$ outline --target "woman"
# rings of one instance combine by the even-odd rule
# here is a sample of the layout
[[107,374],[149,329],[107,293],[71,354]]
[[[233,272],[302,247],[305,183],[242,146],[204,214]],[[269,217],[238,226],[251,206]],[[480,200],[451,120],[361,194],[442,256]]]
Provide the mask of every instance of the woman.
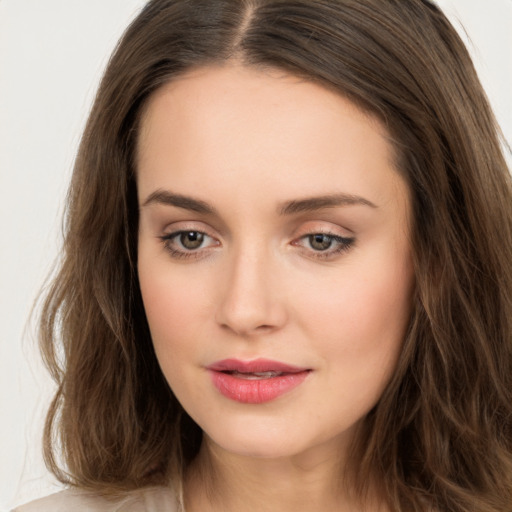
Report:
[[59,386],[46,425],[46,459],[54,474],[73,488],[18,510],[229,510],[512,511],[512,265],[512,186],[500,148],[497,127],[464,46],[439,9],[427,0],[212,1],[152,0],[127,30],[108,66],[82,141],[70,189],[64,262],[45,303],[41,326],[43,354]]

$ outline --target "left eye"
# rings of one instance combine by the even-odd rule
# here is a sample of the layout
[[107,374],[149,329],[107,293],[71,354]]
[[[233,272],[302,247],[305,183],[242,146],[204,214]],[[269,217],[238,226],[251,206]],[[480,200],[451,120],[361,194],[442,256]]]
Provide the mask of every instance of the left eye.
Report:
[[333,255],[349,249],[353,244],[355,240],[354,238],[348,238],[337,235],[322,233],[312,233],[302,237],[296,242],[293,244],[309,249],[314,253],[328,255]]
[[313,234],[307,236],[308,243],[313,250],[318,251],[324,251],[328,249],[332,246],[334,241],[334,237],[330,235],[322,234]]

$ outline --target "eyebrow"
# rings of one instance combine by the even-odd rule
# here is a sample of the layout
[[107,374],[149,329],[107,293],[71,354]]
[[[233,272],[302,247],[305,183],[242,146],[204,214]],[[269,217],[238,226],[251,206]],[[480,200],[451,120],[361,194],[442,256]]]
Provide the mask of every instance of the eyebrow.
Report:
[[[291,215],[299,213],[303,213],[322,209],[346,206],[360,205],[374,208],[378,208],[375,204],[365,198],[355,195],[342,193],[338,194],[319,196],[290,201],[281,205],[278,209],[279,215]],[[217,215],[216,209],[207,202],[187,196],[173,193],[163,190],[157,190],[151,193],[141,206],[145,207],[152,204],[159,204],[177,207],[206,215]]]
[[355,195],[342,193],[344,194],[338,194],[314,197],[291,201],[284,204],[279,210],[281,215],[289,215],[306,212],[314,211],[322,209],[346,206],[360,205],[374,208],[378,208],[374,203],[362,197]]
[[178,207],[184,209],[207,215],[212,215],[216,214],[216,210],[210,205],[207,202],[179,194],[175,194],[164,190],[157,190],[149,195],[142,205],[142,208],[152,204],[159,204]]

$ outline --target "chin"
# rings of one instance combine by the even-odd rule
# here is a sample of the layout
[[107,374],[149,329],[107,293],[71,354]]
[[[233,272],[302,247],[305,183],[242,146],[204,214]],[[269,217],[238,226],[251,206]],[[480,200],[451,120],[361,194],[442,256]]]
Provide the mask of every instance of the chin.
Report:
[[304,447],[296,444],[287,439],[266,437],[264,439],[248,438],[245,436],[240,438],[216,439],[209,436],[210,442],[213,442],[223,450],[237,456],[258,459],[276,459],[297,456],[303,451]]
[[[323,445],[331,453],[339,447],[343,437],[336,433],[325,431],[308,433],[304,426],[297,422],[256,421],[253,417],[245,421],[233,422],[229,424],[218,420],[211,428],[203,429],[208,442],[222,450],[236,456],[257,459],[282,459],[295,457],[314,452]],[[319,453],[325,450],[321,449]]]
[[221,420],[217,419],[211,427],[199,423],[208,441],[223,450],[238,456],[256,458],[277,458],[291,456],[301,452],[307,446],[303,433],[297,428],[295,433],[293,426],[278,424],[274,421],[258,421],[254,418],[244,418],[248,421],[236,421],[228,422],[225,418]]

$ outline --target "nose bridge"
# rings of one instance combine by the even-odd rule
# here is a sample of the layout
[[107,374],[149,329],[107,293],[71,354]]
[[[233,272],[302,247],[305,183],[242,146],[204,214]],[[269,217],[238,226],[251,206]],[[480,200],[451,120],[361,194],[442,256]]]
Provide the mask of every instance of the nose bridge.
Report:
[[246,244],[241,244],[233,250],[228,262],[218,309],[218,323],[238,334],[248,334],[275,329],[281,326],[284,321],[284,307],[278,293],[276,267],[271,251],[266,247],[253,242]]

